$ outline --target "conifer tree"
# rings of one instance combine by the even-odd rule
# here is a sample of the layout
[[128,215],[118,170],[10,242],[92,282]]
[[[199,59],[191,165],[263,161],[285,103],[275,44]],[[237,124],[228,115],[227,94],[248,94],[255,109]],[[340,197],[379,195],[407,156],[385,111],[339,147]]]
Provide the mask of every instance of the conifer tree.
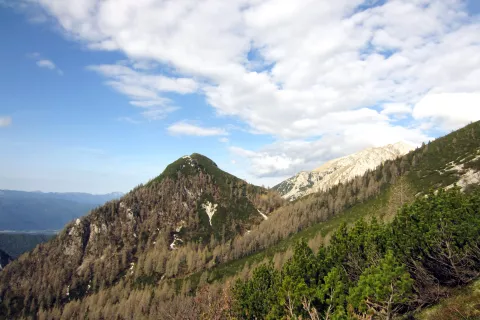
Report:
[[367,268],[361,276],[356,286],[351,289],[348,299],[357,312],[364,314],[373,314],[383,319],[390,320],[397,315],[403,304],[407,303],[411,297],[413,281],[403,264],[399,263],[394,257],[392,251],[388,251],[385,257],[380,262],[378,266],[374,266]]

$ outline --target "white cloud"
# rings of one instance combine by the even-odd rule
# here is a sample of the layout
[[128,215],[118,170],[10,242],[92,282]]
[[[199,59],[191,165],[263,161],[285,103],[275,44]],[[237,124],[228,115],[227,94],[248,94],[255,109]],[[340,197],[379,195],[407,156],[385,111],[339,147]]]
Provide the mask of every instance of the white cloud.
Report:
[[480,93],[443,93],[437,94],[433,93],[427,95],[416,104],[413,111],[414,119],[430,121],[426,123],[434,124],[446,131],[455,130],[471,122],[480,120]]
[[230,150],[232,153],[238,156],[249,159],[252,166],[252,173],[256,176],[262,177],[267,176],[275,176],[281,174],[285,174],[285,171],[291,171],[292,168],[300,166],[304,164],[304,160],[300,157],[291,157],[284,153],[278,154],[272,154],[268,152],[255,152],[237,147],[231,147]]
[[53,70],[56,68],[55,64],[51,61],[50,60],[42,59],[43,60],[39,60],[36,62],[39,67],[44,68],[50,69]]
[[198,85],[193,79],[187,78],[173,78],[160,75],[151,74],[144,71],[138,71],[122,64],[113,64],[111,65],[93,65],[88,67],[88,69],[103,75],[109,79],[106,83],[117,91],[128,96],[131,99],[130,104],[147,109],[141,113],[146,118],[153,120],[164,118],[168,113],[172,112],[178,108],[172,104],[171,100],[162,96],[162,93],[169,92],[173,92],[181,94],[192,93],[198,89]]
[[[248,156],[254,161],[258,154],[268,163],[258,167],[262,175],[281,174],[368,146],[385,144],[404,139],[417,142],[428,137],[428,130],[439,128],[446,130],[462,124],[467,116],[454,115],[459,104],[454,100],[444,100],[442,108],[434,109],[427,98],[434,94],[465,94],[461,97],[463,105],[474,105],[480,86],[480,21],[469,16],[462,0],[388,0],[369,8],[362,6],[365,0],[308,0],[300,1],[278,0],[209,0],[145,1],[79,0],[74,3],[56,0],[37,0],[40,6],[55,19],[68,36],[94,50],[119,51],[126,55],[132,66],[118,64],[91,67],[106,77],[110,86],[129,97],[134,106],[144,108],[147,117],[164,117],[166,109],[176,107],[162,95],[168,91],[182,94],[201,93],[219,115],[233,116],[247,124],[252,132],[269,134],[279,141]],[[314,148],[313,152],[300,152],[293,145]],[[411,106],[415,106],[413,112],[414,122],[410,122]],[[402,127],[394,121],[405,117]],[[468,109],[468,118],[476,114]]]
[[97,65],[89,66],[88,69],[95,71],[109,78],[114,83],[127,87],[134,86],[157,92],[174,92],[182,94],[191,93],[195,92],[198,88],[198,84],[193,79],[187,78],[171,78],[161,75],[153,75],[136,71],[126,66],[117,64],[111,65]]
[[11,125],[12,123],[12,118],[8,116],[0,116],[0,128],[5,127],[7,127]]
[[55,71],[60,75],[64,74],[62,70],[51,60],[43,58],[42,58],[41,54],[37,52],[33,52],[26,55],[27,57],[31,59],[36,60],[36,64],[38,67],[47,69]]
[[211,127],[203,127],[192,124],[182,121],[183,122],[178,122],[171,125],[167,128],[168,132],[173,135],[178,135],[199,136],[217,136],[228,135],[227,131],[221,128]]
[[249,150],[231,146],[230,151],[237,157],[245,159],[249,165],[249,174],[254,177],[285,177],[293,175],[302,170],[312,170],[329,160],[353,153],[373,146],[377,147],[401,141],[417,146],[433,138],[425,134],[418,128],[406,128],[399,126],[392,126],[386,121],[380,121],[375,123],[368,122],[353,124],[347,127],[340,127],[332,130],[320,138],[311,141],[301,140],[278,141],[274,143],[263,147],[257,151]]
[[229,141],[230,140],[226,137],[221,137],[223,138],[219,138],[219,141],[223,143],[228,143]]

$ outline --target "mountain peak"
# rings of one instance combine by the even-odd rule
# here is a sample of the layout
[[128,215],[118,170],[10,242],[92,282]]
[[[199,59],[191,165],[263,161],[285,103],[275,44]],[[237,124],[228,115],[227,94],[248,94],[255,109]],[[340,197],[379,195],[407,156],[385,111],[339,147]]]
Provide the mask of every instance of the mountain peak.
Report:
[[301,172],[295,176],[286,180],[273,188],[280,192],[285,199],[293,200],[315,192],[326,190],[340,183],[344,183],[358,176],[362,175],[367,171],[375,168],[385,161],[394,159],[407,153],[414,149],[413,146],[403,141],[381,147],[371,147],[356,153],[339,158],[330,160],[319,167],[310,172]]
[[155,182],[160,182],[166,178],[170,178],[176,181],[179,175],[188,176],[198,175],[201,172],[213,174],[217,171],[221,171],[215,162],[209,158],[201,154],[197,153],[193,153],[190,155],[184,155],[168,165],[165,169],[159,176],[152,180],[149,184]]
[[412,145],[404,141],[400,141],[393,144],[387,146],[387,147],[390,146],[398,151],[402,154],[406,154],[416,148]]

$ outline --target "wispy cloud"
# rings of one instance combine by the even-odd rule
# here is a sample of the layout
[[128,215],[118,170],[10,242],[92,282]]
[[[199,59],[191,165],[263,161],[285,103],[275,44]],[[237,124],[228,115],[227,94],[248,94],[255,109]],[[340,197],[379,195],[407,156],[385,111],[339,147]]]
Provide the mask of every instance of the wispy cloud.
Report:
[[138,65],[138,63],[134,63],[132,67],[125,65],[129,62],[121,61],[119,64],[97,65],[88,66],[87,69],[97,72],[107,78],[106,84],[121,93],[131,98],[130,105],[146,109],[140,113],[146,118],[152,120],[162,119],[169,113],[178,109],[170,99],[164,97],[162,93],[171,92],[181,94],[195,93],[198,89],[198,84],[193,79],[187,78],[175,78],[162,75],[151,74],[147,72],[147,65],[141,65],[142,69]]
[[182,121],[173,124],[166,129],[172,135],[177,135],[200,136],[222,136],[229,135],[227,131],[221,128],[213,127],[204,127],[188,123],[184,121]]
[[117,121],[126,122],[132,124],[140,124],[141,122],[141,121],[133,119],[134,118],[128,117],[119,117],[118,116]]
[[0,116],[0,128],[5,127],[7,127],[11,125],[12,123],[12,118],[8,116]]
[[50,69],[52,70],[56,69],[56,67],[54,63],[50,60],[44,59],[40,60],[39,60],[36,62],[39,67],[44,68]]
[[56,71],[59,75],[63,75],[64,74],[62,70],[51,60],[50,59],[42,58],[41,54],[37,52],[33,52],[33,53],[26,54],[28,58],[35,60],[38,67],[48,69],[54,71]]

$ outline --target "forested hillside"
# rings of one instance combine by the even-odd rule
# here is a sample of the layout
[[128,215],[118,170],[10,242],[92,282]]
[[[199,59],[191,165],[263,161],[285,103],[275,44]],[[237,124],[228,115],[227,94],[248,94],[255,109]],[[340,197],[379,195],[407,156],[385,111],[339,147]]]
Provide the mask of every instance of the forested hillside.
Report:
[[329,246],[320,248],[317,252],[313,252],[304,241],[296,245],[292,258],[288,260],[281,270],[276,270],[272,264],[262,265],[254,270],[252,278],[235,283],[233,290],[233,312],[239,319],[275,319],[303,317],[309,319],[329,318],[342,319],[373,315],[377,318],[392,319],[397,315],[407,313],[438,300],[446,288],[468,284],[480,275],[480,195],[478,191],[465,195],[457,189],[446,191],[440,189],[438,193],[431,193],[416,200],[413,204],[403,208],[390,224],[383,224],[374,220],[367,222],[360,220],[349,230],[344,223],[334,234]]
[[[158,281],[162,278],[205,268],[207,263],[215,263],[209,249],[224,243],[236,235],[246,233],[248,229],[264,220],[276,208],[284,202],[281,197],[262,188],[251,185],[219,169],[213,161],[201,155],[195,154],[181,158],[168,166],[162,174],[145,185],[139,186],[119,200],[114,200],[94,210],[88,215],[71,223],[48,243],[37,246],[32,252],[22,255],[0,274],[0,295],[2,303],[0,314],[15,317],[34,314],[40,307],[49,308],[62,305],[73,299],[80,298],[124,280],[133,280],[137,286],[145,282]],[[185,252],[191,253],[187,258]],[[139,267],[141,271],[134,273]]]
[[[254,319],[301,316],[305,319],[337,315],[339,320],[346,315],[362,317],[373,313],[382,318],[395,314],[412,312],[415,308],[434,303],[451,287],[462,286],[478,276],[478,246],[480,237],[478,223],[479,194],[475,189],[480,153],[480,123],[478,122],[424,145],[402,157],[389,161],[349,182],[286,204],[277,194],[248,184],[222,171],[210,160],[198,155],[182,158],[172,164],[157,178],[137,188],[118,201],[113,201],[71,224],[53,240],[10,264],[0,275],[1,314],[7,317],[29,317],[37,314],[40,319],[60,318],[123,319],[222,319],[230,317]],[[303,233],[315,240],[324,225],[334,231],[329,239],[311,242],[312,250],[304,241],[289,249]],[[281,248],[283,255],[262,255],[273,259],[273,263],[260,266],[254,258],[273,248]],[[382,213],[377,220],[360,220],[378,212]],[[398,209],[414,200],[416,201],[396,215]],[[360,219],[352,228],[343,221],[353,222]],[[452,187],[457,181],[459,189]]]

